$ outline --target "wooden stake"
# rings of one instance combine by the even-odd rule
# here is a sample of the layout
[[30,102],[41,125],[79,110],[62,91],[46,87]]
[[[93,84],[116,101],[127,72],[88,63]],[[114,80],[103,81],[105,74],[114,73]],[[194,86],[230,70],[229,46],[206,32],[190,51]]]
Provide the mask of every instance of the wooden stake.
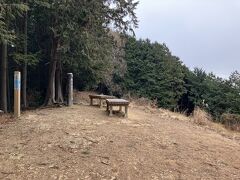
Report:
[[72,106],[73,104],[73,74],[71,73],[66,74],[68,75],[68,106]]
[[14,116],[16,117],[20,117],[21,113],[20,106],[21,101],[20,103],[21,97],[21,73],[19,71],[15,71],[14,74]]

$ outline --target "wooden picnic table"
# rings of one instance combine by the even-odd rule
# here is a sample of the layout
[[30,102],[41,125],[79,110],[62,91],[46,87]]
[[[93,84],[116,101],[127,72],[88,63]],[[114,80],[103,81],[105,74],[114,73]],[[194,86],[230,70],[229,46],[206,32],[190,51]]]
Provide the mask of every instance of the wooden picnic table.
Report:
[[99,99],[99,104],[100,108],[103,106],[102,101],[108,99],[112,99],[117,98],[115,96],[103,95],[89,95],[90,101],[90,105],[93,106],[93,99]]
[[122,99],[106,99],[107,107],[107,112],[109,112],[109,116],[112,116],[113,114],[113,106],[119,106],[119,110],[121,113],[122,109],[123,105],[125,108],[125,117],[128,117],[128,107],[130,103],[129,101]]

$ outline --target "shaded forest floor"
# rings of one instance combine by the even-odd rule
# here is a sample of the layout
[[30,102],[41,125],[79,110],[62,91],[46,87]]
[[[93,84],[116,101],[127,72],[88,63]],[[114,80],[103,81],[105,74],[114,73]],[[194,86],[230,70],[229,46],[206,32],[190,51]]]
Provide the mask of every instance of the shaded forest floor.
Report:
[[240,175],[240,134],[211,128],[198,126],[186,117],[158,109],[154,109],[144,106],[138,106],[132,103],[129,112],[129,118],[125,119],[119,116],[108,117],[104,109],[100,109],[96,107],[89,107],[86,102],[72,107],[67,107],[47,109],[42,109],[26,112],[19,120],[0,125],[0,179],[110,179],[135,179],[220,179],[239,179]]

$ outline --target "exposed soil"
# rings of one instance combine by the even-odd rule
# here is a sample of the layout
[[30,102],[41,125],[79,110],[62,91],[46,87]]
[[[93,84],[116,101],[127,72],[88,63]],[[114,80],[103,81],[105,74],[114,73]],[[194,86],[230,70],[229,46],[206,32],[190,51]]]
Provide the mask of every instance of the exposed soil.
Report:
[[109,117],[106,114],[105,109],[101,109],[82,104],[67,107],[29,111],[24,114],[19,120],[5,124],[0,124],[0,179],[95,179],[120,179],[124,180],[157,179],[240,179],[240,142],[238,138],[224,136],[217,132],[203,127],[200,127],[187,120],[183,120],[169,113],[159,110],[154,110],[149,108],[133,106],[129,108],[129,118],[125,119],[119,116]]
[[4,124],[15,121],[15,119],[9,115],[0,114],[0,124]]

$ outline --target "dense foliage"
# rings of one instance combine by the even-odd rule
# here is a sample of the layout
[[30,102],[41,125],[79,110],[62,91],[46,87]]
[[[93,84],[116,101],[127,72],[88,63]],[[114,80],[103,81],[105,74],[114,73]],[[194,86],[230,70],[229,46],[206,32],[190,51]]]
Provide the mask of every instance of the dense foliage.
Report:
[[128,67],[124,82],[127,89],[135,93],[140,96],[146,96],[152,99],[157,99],[160,106],[173,109],[177,107],[178,101],[185,91],[184,86],[184,67],[177,57],[171,55],[171,53],[167,47],[158,43],[152,43],[148,40],[140,40],[138,41],[134,38],[129,38],[125,48],[127,65]]
[[196,68],[192,71],[182,64],[178,57],[173,56],[165,44],[152,43],[148,40],[137,40],[131,36],[127,41],[125,49],[125,58],[127,62],[127,72],[124,78],[121,79],[122,86],[126,91],[130,91],[140,96],[147,97],[151,99],[157,99],[159,106],[179,111],[186,111],[188,114],[193,112],[195,105],[205,109],[217,118],[218,118],[224,113],[240,114],[240,85],[239,87],[240,77],[237,71],[230,76],[229,80],[225,80],[215,76],[212,73],[208,74],[202,69]]
[[173,110],[185,112],[191,114],[196,106],[204,108],[218,119],[223,113],[234,114],[240,114],[240,74],[236,71],[227,80],[219,78],[212,74],[208,74],[201,69],[190,70],[181,62],[179,58],[173,55],[166,45],[148,40],[138,40],[134,37],[126,34],[133,33],[133,29],[137,27],[137,18],[134,13],[138,3],[132,0],[14,0],[0,0],[0,42],[1,62],[0,71],[1,75],[0,84],[0,108],[7,112],[12,108],[13,71],[18,70],[22,72],[22,100],[24,108],[33,106],[46,105],[52,105],[56,103],[63,103],[66,86],[66,73],[73,72],[75,88],[81,90],[89,89],[108,94],[113,94],[119,97],[127,93],[156,100],[159,106]]

